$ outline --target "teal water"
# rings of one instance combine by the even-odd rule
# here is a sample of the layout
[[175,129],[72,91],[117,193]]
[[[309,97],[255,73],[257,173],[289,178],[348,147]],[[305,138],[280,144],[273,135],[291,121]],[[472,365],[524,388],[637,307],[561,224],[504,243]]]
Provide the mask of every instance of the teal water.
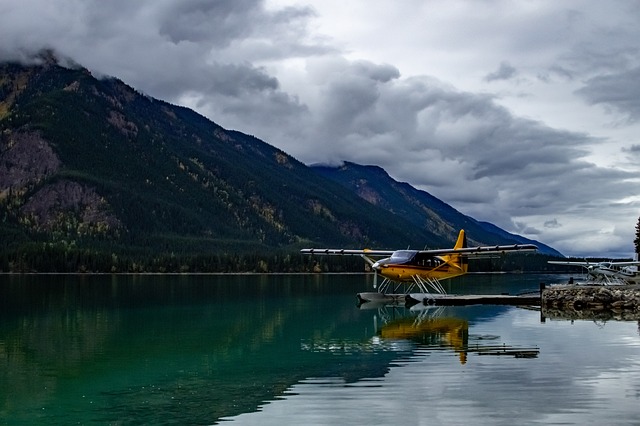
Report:
[[[349,424],[409,425],[502,424],[637,424],[640,420],[640,338],[638,322],[545,320],[537,310],[500,306],[480,306],[414,309],[356,306],[355,293],[370,290],[371,277],[363,275],[115,275],[0,275],[0,424],[94,424],[117,425],[160,424],[318,425]],[[537,289],[540,282],[553,282],[557,277],[526,275],[469,275],[447,283],[450,293],[460,286],[470,293],[513,293]]]

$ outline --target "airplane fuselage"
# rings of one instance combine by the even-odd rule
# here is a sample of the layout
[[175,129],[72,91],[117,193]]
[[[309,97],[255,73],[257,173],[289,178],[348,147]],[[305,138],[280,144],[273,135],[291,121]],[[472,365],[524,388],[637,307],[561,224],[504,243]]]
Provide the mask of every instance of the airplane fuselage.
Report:
[[459,255],[430,256],[414,250],[400,250],[393,253],[391,257],[376,262],[373,266],[378,272],[382,276],[396,282],[403,282],[414,281],[416,277],[426,280],[442,280],[451,278],[465,274],[467,271],[467,263],[466,259]]
[[431,268],[409,265],[386,265],[379,270],[380,275],[394,281],[414,281],[414,276],[418,276],[421,278],[426,280],[433,279],[442,280],[459,276],[466,273],[460,268],[447,265],[439,268]]

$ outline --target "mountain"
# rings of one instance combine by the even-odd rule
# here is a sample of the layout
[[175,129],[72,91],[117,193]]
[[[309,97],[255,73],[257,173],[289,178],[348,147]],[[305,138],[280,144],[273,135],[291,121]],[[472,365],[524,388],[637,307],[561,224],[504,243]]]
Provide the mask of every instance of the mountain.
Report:
[[342,166],[336,167],[321,165],[313,165],[312,168],[321,175],[338,183],[369,202],[411,222],[417,229],[426,229],[439,236],[444,240],[449,239],[460,229],[466,229],[470,245],[516,244],[536,244],[539,248],[539,252],[553,256],[563,256],[558,251],[540,242],[509,233],[494,225],[486,222],[480,222],[459,212],[451,206],[438,199],[425,191],[419,190],[407,183],[399,182],[390,177],[385,170],[377,166],[364,166],[349,162],[345,162]]
[[[415,218],[367,201],[276,148],[252,136],[225,129],[193,111],[145,96],[116,78],[98,79],[81,66],[62,67],[54,55],[45,51],[36,64],[0,63],[0,258],[0,270],[181,270],[219,270],[256,269],[250,265],[227,266],[220,257],[237,253],[272,254],[295,253],[302,246],[393,247],[449,246],[453,241],[458,227],[465,225],[437,218],[438,206],[430,217],[438,226],[415,226]],[[490,243],[507,241],[485,231],[472,237],[475,241]]]

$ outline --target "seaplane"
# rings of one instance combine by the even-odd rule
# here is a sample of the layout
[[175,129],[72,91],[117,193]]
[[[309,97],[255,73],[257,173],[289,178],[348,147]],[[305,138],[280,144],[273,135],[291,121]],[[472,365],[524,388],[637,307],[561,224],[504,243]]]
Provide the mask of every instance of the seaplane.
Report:
[[576,266],[584,268],[588,278],[581,284],[592,285],[613,285],[640,284],[640,272],[638,268],[640,261],[620,261],[590,262],[586,261],[548,261],[549,264]]
[[[313,248],[300,250],[302,254],[317,255],[354,255],[361,256],[369,265],[374,272],[374,288],[377,292],[358,293],[357,297],[362,302],[403,301],[415,290],[419,290],[418,294],[426,296],[412,296],[414,300],[423,300],[433,294],[445,295],[446,291],[440,281],[467,274],[469,257],[499,254],[514,251],[529,251],[538,250],[536,245],[526,244],[467,247],[466,231],[460,230],[457,240],[453,248],[446,249],[414,250],[333,249]],[[378,274],[384,278],[382,282],[378,287],[377,280]]]

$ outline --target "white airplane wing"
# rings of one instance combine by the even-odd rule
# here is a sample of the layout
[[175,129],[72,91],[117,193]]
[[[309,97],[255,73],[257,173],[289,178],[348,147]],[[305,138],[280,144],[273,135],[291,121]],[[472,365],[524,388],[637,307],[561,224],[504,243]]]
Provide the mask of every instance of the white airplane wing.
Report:
[[311,248],[309,249],[302,249],[300,253],[305,254],[332,255],[363,255],[376,257],[379,256],[390,256],[395,252],[392,250],[382,250],[360,249],[340,249],[318,248]]
[[[416,250],[420,253],[437,256],[439,255],[454,254],[474,255],[502,253],[509,251],[528,251],[537,250],[537,246],[530,244],[520,244],[518,245],[507,245],[485,246],[441,249],[425,250]],[[317,248],[312,248],[308,249],[302,249],[300,253],[307,254],[330,255],[351,255],[380,256],[390,256],[397,250],[355,249],[339,249]]]
[[581,266],[585,267],[597,265],[599,263],[597,262],[589,262],[583,261],[585,262],[579,261],[548,261],[548,264],[566,265],[573,266]]
[[421,253],[436,255],[457,254],[474,255],[493,254],[502,253],[510,251],[532,251],[537,250],[537,246],[532,244],[518,244],[514,245],[503,245],[489,246],[465,247],[456,249],[452,248],[446,249],[424,250],[418,251]]

